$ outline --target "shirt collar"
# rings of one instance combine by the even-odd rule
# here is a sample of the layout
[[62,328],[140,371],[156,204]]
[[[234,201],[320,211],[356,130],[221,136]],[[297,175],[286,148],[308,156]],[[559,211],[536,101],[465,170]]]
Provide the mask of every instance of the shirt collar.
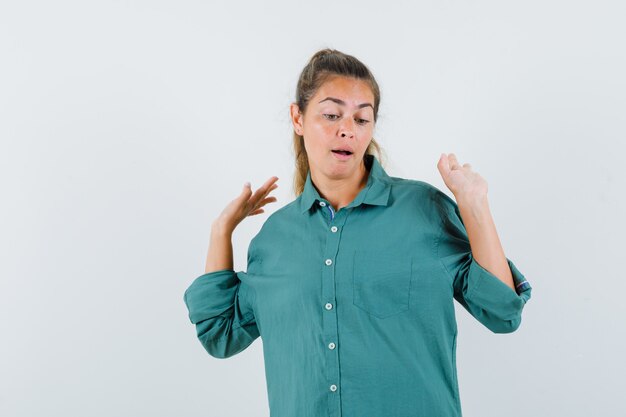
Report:
[[[365,163],[369,170],[368,180],[366,185],[346,208],[356,207],[362,203],[373,205],[387,206],[391,187],[388,174],[384,170],[375,156],[369,154],[364,156]],[[306,212],[314,204],[322,199],[311,180],[310,170],[309,169],[302,194],[300,196],[300,209],[302,213]]]

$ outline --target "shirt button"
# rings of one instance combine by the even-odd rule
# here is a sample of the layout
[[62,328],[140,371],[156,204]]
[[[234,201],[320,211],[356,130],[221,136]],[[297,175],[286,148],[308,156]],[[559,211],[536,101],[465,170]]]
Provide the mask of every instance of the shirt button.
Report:
[[332,232],[335,232],[339,229],[335,226],[332,226],[331,229]]
[[325,306],[325,307],[327,310],[331,310],[332,308],[333,307],[331,303],[327,303]]
[[336,344],[335,346],[335,343],[331,342],[331,344],[330,342],[328,346],[330,350],[331,348],[331,350],[335,348]]
[[337,390],[337,386],[334,384],[330,386],[330,390],[334,392],[335,391]]
[[330,259],[328,259],[325,261],[326,265],[330,265],[332,264],[332,260]]
[[318,204],[323,207],[326,206],[326,203],[322,201]]

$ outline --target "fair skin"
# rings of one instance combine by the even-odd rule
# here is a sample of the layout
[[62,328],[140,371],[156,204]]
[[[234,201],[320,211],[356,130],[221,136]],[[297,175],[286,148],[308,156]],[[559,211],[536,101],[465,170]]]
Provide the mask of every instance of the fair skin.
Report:
[[[344,77],[332,77],[323,84],[309,102],[304,115],[296,104],[292,103],[290,109],[291,120],[295,131],[304,138],[304,143],[308,158],[312,182],[320,195],[327,200],[337,211],[348,205],[365,186],[367,182],[368,174],[363,161],[363,157],[373,135],[374,127],[374,96],[366,81]],[[332,150],[339,148],[349,148],[354,152],[347,158],[338,157]]]
[[222,212],[212,223],[210,242],[205,267],[205,273],[226,269],[233,270],[233,260],[232,237],[234,231],[238,224],[247,217],[259,214],[264,212],[263,207],[268,203],[277,201],[276,197],[270,197],[268,196],[271,191],[279,186],[275,183],[279,178],[273,175],[258,189],[254,193],[248,184],[244,185],[242,192],[225,207]]
[[438,162],[437,167],[445,184],[455,196],[461,217],[467,232],[472,254],[477,263],[497,277],[515,292],[515,288],[513,278],[501,244],[496,229],[489,207],[487,196],[488,186],[486,181],[476,172],[471,169],[471,164],[467,163],[460,165],[454,153],[446,154],[442,153]]
[[[323,84],[310,101],[304,115],[295,103],[291,104],[290,110],[291,120],[295,131],[304,138],[312,181],[321,196],[328,200],[337,211],[349,204],[366,185],[368,176],[362,159],[374,132],[373,94],[365,81],[344,77],[332,77]],[[442,153],[438,162],[437,167],[445,184],[455,196],[463,222],[466,228],[473,258],[483,267],[515,291],[513,279],[490,212],[487,197],[487,183],[478,173],[472,171],[470,163],[460,164],[454,153],[446,154]],[[229,203],[212,225],[211,240],[204,273],[225,269],[233,269],[232,234],[237,225],[246,217],[263,213],[265,204],[277,201],[276,197],[268,197],[269,193],[277,187],[278,177],[272,176],[253,193],[249,186],[244,186],[240,195]],[[352,156],[339,158],[331,150],[347,147],[353,151]]]

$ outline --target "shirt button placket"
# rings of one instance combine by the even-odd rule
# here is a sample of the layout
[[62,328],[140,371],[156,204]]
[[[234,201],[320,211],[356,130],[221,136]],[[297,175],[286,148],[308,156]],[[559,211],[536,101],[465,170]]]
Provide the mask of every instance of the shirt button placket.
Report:
[[326,207],[329,213],[330,218],[331,222],[334,218],[335,216],[335,213],[331,205],[330,205],[323,201],[320,201],[319,204],[322,207]]
[[337,233],[345,223],[349,210],[345,209],[335,212],[328,203],[320,200],[319,205],[326,208],[330,217],[324,216],[328,223],[327,236],[323,254],[325,266],[322,270],[322,292],[323,298],[326,302],[325,307],[326,312],[323,316],[323,338],[326,342],[326,372],[329,390],[329,417],[339,417],[341,413],[339,367],[339,351],[335,342],[338,338],[338,310],[334,308],[337,301],[336,286],[336,281],[343,278],[337,276],[336,258],[340,247],[341,233]]

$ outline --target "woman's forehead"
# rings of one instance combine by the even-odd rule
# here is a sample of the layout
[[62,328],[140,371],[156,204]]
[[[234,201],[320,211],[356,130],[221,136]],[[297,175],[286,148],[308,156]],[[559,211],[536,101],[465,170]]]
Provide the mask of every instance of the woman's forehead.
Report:
[[353,78],[343,77],[335,77],[325,82],[319,89],[313,98],[314,104],[333,102],[341,106],[359,107],[373,107],[373,94],[369,85],[366,81]]

